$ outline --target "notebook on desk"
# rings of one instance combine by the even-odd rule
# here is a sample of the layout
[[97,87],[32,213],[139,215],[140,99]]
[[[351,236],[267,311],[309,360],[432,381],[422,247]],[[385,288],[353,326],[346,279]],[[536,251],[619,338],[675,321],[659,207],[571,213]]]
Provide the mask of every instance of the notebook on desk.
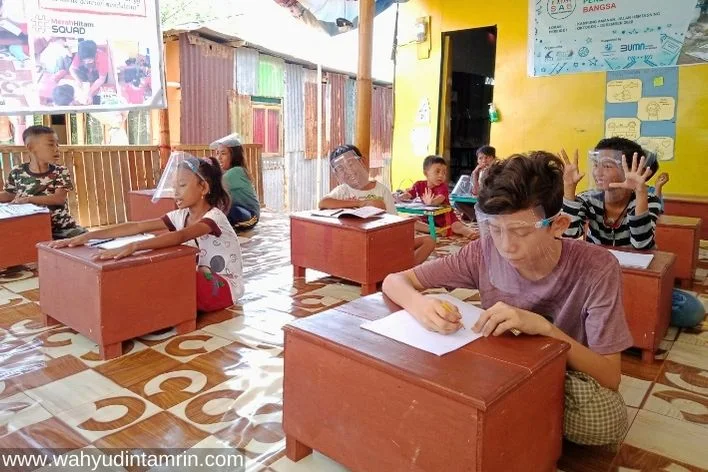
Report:
[[343,209],[321,210],[313,211],[311,215],[317,216],[337,218],[346,217],[357,217],[363,219],[371,218],[385,213],[385,210],[371,206],[366,206],[356,209]]
[[0,219],[6,219],[32,215],[34,214],[49,213],[48,208],[31,204],[0,204]]

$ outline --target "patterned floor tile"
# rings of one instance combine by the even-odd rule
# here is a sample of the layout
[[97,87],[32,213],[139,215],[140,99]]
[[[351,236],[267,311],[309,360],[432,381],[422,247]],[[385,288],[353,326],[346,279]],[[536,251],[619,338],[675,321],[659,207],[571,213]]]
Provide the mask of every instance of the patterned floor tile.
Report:
[[277,472],[347,472],[348,469],[329,458],[315,451],[313,454],[297,462],[293,462],[286,457],[282,458],[271,465],[271,469]]
[[145,449],[187,449],[193,447],[209,435],[166,411],[159,413],[125,428],[120,431],[104,437],[93,444],[109,453],[111,449],[118,448]]
[[622,376],[619,391],[623,398],[627,406],[637,408],[641,406],[652,384],[651,382],[623,375]]
[[6,283],[3,283],[4,288],[7,290],[20,294],[20,293],[38,289],[39,287],[39,277],[32,277]]
[[69,427],[59,420],[55,418],[48,418],[46,420],[34,423],[1,437],[2,447],[10,449],[33,449],[37,451],[57,449],[70,450],[78,449],[88,446],[88,442]]
[[38,387],[26,390],[25,393],[39,402],[46,409],[55,415],[90,402],[107,397],[123,389],[118,384],[92,370],[87,370],[57,380]]
[[[67,355],[72,355],[80,359],[91,367],[100,365],[106,362],[100,358],[98,345],[92,341],[68,327],[63,326],[43,333],[38,337],[42,343],[42,350],[49,356],[55,358]],[[124,355],[147,349],[147,346],[137,340],[130,340],[123,343],[122,347]]]
[[11,434],[24,428],[51,418],[53,416],[47,410],[43,408],[39,401],[30,397],[22,392],[0,399],[0,444],[4,444],[3,438],[9,434]]
[[708,428],[708,396],[704,396],[673,388],[660,384],[655,384],[652,389],[643,407],[643,409],[703,426]]
[[676,343],[669,354],[667,360],[686,365],[699,368],[704,370],[708,370],[708,346],[691,345],[684,343]]
[[706,448],[706,427],[644,410],[640,410],[625,440],[625,444],[674,460],[702,468],[708,468],[708,448]]
[[651,471],[674,472],[704,472],[705,469],[679,462],[626,444],[622,446],[618,455],[613,463],[612,471],[623,472],[640,472]]
[[706,396],[708,396],[708,371],[693,367],[675,363],[671,361],[666,361],[662,370],[656,381],[661,384]]
[[0,287],[0,307],[4,308],[9,307],[16,306],[21,304],[30,302],[31,301],[15,293]]
[[152,347],[154,350],[181,362],[186,363],[200,355],[208,353],[225,346],[233,342],[228,339],[203,330],[197,330],[188,334],[177,336],[161,344]]

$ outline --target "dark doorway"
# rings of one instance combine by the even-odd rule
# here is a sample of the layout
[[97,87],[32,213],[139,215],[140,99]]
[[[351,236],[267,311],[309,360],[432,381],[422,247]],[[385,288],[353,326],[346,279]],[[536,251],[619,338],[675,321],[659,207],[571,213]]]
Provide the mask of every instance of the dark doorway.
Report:
[[482,145],[489,144],[490,130],[489,107],[493,100],[494,75],[496,52],[497,26],[486,27],[443,33],[443,60],[441,78],[441,95],[439,119],[439,133],[438,152],[450,162],[450,182],[454,185],[460,175],[470,174],[477,164],[476,151]]

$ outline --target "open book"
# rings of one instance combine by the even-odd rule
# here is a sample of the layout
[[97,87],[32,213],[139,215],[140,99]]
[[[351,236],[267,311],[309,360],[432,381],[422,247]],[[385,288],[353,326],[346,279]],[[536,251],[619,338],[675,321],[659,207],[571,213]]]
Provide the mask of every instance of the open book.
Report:
[[32,204],[0,204],[0,219],[14,218],[17,217],[26,216],[39,213],[49,213],[48,207],[39,206]]
[[622,267],[632,268],[647,269],[655,256],[651,253],[647,254],[635,253],[623,251],[609,250],[618,260]]
[[317,216],[341,218],[342,217],[356,217],[366,219],[385,213],[385,210],[371,206],[365,206],[357,209],[341,209],[323,210],[313,211],[312,215]]
[[361,324],[362,328],[411,346],[440,356],[449,352],[456,350],[480,337],[481,334],[476,333],[471,329],[477,321],[483,310],[472,305],[461,301],[447,294],[425,295],[427,296],[437,298],[457,307],[462,317],[461,322],[463,326],[459,331],[448,335],[429,331],[404,309],[383,318]]

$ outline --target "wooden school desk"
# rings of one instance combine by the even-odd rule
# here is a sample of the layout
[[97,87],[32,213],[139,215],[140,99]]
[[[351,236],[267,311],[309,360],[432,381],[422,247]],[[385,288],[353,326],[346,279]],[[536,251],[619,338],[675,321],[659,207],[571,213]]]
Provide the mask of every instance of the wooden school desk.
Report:
[[361,284],[362,295],[367,295],[377,291],[377,286],[388,274],[408,269],[414,266],[414,219],[385,214],[369,219],[362,219],[354,217],[344,217],[340,218],[315,216],[308,211],[294,214],[290,216],[291,247],[291,259],[295,277],[304,277],[306,268],[313,269]]
[[39,252],[40,305],[46,325],[62,323],[87,337],[99,345],[101,360],[121,356],[121,342],[165,328],[174,327],[181,334],[196,330],[196,248],[180,246],[152,251],[146,251],[122,260],[96,261],[91,259],[99,249],[84,247],[54,249],[40,243]]
[[375,294],[285,326],[285,356],[283,428],[286,434],[286,455],[296,462],[316,449],[354,471],[517,471],[554,472],[561,453],[565,371],[567,344],[550,338],[526,336],[479,339],[458,350],[439,357],[360,328],[367,319],[378,319],[400,309],[381,294]]
[[665,214],[676,216],[681,216],[698,218],[703,221],[701,235],[701,239],[708,239],[708,196],[685,195],[673,194],[666,194],[664,197],[664,206]]
[[644,269],[622,267],[623,303],[627,320],[634,342],[634,347],[642,349],[642,361],[648,363],[654,361],[654,355],[667,331],[670,321],[676,257],[674,254],[660,251],[653,251],[654,257],[648,268]]
[[[448,206],[431,207],[411,206],[411,204],[400,203],[395,206],[398,213],[427,217],[429,235],[434,239],[432,240],[437,240],[437,232],[439,231],[446,236],[450,236],[452,233],[451,227],[452,221],[452,207]],[[445,215],[445,227],[437,229],[435,225],[435,217],[439,215]]]
[[50,213],[40,213],[26,216],[0,219],[0,268],[7,268],[13,266],[36,262],[38,258],[36,245],[40,242],[52,240]]
[[691,289],[698,261],[701,229],[701,220],[697,218],[663,215],[658,219],[655,239],[659,250],[676,254],[675,278],[679,280],[682,288]]
[[160,218],[167,213],[173,210],[177,209],[174,198],[160,198],[155,202],[151,202],[154,195],[155,189],[149,189],[147,190],[135,190],[128,193],[127,215],[129,221],[140,221]]

